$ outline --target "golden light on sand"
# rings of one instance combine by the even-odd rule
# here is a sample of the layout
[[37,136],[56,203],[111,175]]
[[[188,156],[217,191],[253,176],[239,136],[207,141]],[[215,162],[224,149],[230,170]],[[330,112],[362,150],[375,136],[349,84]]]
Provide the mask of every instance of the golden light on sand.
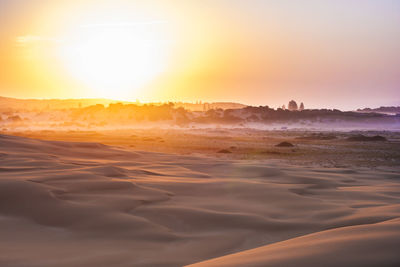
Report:
[[130,97],[140,97],[140,89],[154,78],[165,68],[166,60],[165,41],[154,39],[154,35],[149,37],[143,28],[143,24],[127,23],[121,23],[113,24],[101,23],[103,24],[82,25],[64,45],[60,49],[60,55],[63,63],[71,75],[93,90],[92,95],[99,97],[124,99]]

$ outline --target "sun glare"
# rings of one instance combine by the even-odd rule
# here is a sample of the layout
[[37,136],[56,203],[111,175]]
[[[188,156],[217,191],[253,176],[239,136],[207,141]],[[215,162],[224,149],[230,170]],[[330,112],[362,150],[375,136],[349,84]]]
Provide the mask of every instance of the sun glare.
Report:
[[164,69],[166,62],[165,55],[165,47],[161,40],[154,39],[154,36],[150,37],[141,28],[134,24],[127,24],[104,24],[84,25],[80,27],[79,31],[74,33],[74,37],[69,40],[62,46],[61,53],[61,58],[69,72],[77,79],[93,90],[92,94],[101,97],[119,99],[134,98],[138,98],[141,94],[140,90],[160,73]]

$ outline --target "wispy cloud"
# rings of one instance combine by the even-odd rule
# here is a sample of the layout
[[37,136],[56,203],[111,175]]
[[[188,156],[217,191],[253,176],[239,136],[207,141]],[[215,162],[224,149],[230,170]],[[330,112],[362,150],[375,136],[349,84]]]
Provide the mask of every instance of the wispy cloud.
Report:
[[24,36],[19,36],[16,38],[16,42],[18,46],[26,46],[30,44],[38,43],[43,42],[57,43],[61,42],[61,40],[51,37],[40,36],[36,35],[22,35]]
[[131,22],[111,23],[102,23],[86,24],[80,26],[83,28],[87,28],[106,27],[135,27],[145,25],[164,24],[168,23],[167,22],[166,20],[152,20],[154,21],[135,22]]

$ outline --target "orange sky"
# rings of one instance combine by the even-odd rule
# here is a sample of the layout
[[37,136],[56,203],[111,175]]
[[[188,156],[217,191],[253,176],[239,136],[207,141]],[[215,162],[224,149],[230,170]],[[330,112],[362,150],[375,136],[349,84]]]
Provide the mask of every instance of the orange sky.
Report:
[[309,1],[218,0],[192,1],[95,1],[2,0],[0,6],[0,95],[23,98],[61,98],[104,97],[128,100],[155,101],[231,101],[276,107],[293,99],[304,102],[307,107],[322,107],[348,109],[369,106],[400,105],[400,15],[400,2],[387,0]]

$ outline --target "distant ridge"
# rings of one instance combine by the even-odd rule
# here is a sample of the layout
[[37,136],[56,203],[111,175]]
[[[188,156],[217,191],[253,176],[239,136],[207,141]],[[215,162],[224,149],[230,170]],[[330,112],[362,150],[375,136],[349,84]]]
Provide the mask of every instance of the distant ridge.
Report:
[[357,109],[357,112],[364,112],[369,113],[373,112],[378,113],[382,113],[391,115],[400,114],[400,106],[390,106],[384,107],[386,106],[382,106],[378,108],[376,108],[370,109],[372,108]]
[[212,109],[240,109],[248,106],[239,103],[229,102],[205,102],[197,101],[196,103],[182,102],[161,102],[145,103],[98,98],[90,99],[91,98],[75,99],[23,99],[4,97],[0,96],[0,110],[12,109],[27,110],[61,109],[82,108],[99,104],[107,106],[107,105],[116,103],[141,105],[146,104],[159,106],[168,103],[173,103],[176,108],[182,107],[191,111],[202,111]]
[[46,109],[64,109],[84,107],[99,104],[107,105],[111,103],[122,103],[127,104],[132,102],[114,100],[104,99],[98,98],[100,99],[21,99],[5,97],[0,96],[0,109],[6,109],[10,108],[15,109],[23,109],[32,110],[39,109],[37,110]]

